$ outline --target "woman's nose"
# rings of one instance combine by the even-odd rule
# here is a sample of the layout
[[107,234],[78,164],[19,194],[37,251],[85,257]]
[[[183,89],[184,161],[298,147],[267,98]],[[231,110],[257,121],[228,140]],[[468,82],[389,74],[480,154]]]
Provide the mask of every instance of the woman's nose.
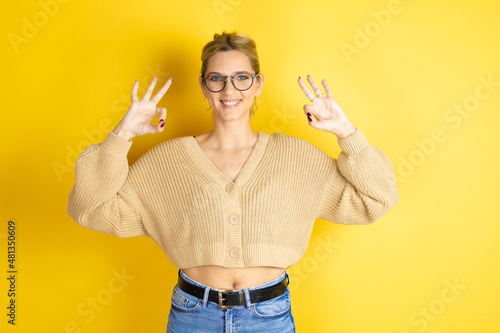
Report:
[[238,90],[234,87],[232,80],[229,78],[227,78],[226,84],[222,92],[231,93]]

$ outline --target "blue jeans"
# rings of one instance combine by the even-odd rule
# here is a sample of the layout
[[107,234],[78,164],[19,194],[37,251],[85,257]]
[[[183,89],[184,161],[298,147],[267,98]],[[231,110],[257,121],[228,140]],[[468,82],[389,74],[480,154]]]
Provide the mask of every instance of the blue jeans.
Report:
[[181,290],[176,283],[172,293],[170,312],[168,318],[167,333],[218,332],[222,333],[265,332],[277,332],[281,333],[296,332],[294,320],[291,310],[291,301],[290,292],[288,286],[282,295],[266,301],[251,304],[248,290],[253,290],[276,284],[284,279],[289,274],[286,270],[280,277],[258,286],[237,290],[245,293],[245,305],[235,306],[231,309],[219,309],[219,304],[208,301],[208,290],[217,290],[191,279],[180,270],[179,275],[185,280],[200,287],[205,288],[204,298],[200,299]]

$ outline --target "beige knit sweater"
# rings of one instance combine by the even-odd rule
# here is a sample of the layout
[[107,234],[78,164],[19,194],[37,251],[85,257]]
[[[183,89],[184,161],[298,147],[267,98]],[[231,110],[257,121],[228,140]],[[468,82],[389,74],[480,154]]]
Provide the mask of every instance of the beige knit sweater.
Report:
[[312,144],[300,138],[280,133],[268,134],[261,131],[253,150],[234,182],[226,176],[210,161],[193,136],[185,136],[166,141],[156,146],[129,167],[127,155],[132,143],[110,132],[102,143],[89,146],[80,155],[76,163],[76,179],[69,197],[68,213],[80,226],[120,237],[149,236],[159,245],[174,265],[181,269],[202,265],[217,265],[233,268],[256,266],[271,266],[288,268],[299,260],[306,250],[315,220],[319,218],[342,224],[367,224],[373,222],[389,211],[399,201],[393,169],[387,157],[379,150],[368,143],[359,128],[355,133],[338,141],[342,150],[337,161]]

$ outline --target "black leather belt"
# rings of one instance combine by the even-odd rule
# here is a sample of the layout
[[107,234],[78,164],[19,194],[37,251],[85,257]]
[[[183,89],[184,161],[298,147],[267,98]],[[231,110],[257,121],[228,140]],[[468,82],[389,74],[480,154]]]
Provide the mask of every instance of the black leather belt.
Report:
[[[243,291],[225,290],[211,290],[209,292],[208,301],[214,302],[219,304],[219,309],[231,309],[235,306],[245,304],[245,297]],[[282,295],[285,291],[288,285],[288,275],[286,274],[285,278],[280,282],[275,285],[255,290],[249,290],[249,294],[251,303],[255,303],[265,301]],[[183,279],[180,275],[180,268],[179,270],[178,285],[181,290],[200,299],[204,297],[205,288],[194,285]]]

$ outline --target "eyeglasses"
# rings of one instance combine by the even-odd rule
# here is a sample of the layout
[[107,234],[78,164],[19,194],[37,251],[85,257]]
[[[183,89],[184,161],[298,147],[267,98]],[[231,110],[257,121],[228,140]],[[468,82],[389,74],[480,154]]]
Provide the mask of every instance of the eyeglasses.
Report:
[[214,92],[220,92],[225,88],[227,79],[230,77],[233,85],[237,90],[242,91],[246,91],[252,86],[254,78],[259,75],[253,75],[246,73],[240,73],[232,76],[210,75],[202,79],[202,80],[209,91]]

